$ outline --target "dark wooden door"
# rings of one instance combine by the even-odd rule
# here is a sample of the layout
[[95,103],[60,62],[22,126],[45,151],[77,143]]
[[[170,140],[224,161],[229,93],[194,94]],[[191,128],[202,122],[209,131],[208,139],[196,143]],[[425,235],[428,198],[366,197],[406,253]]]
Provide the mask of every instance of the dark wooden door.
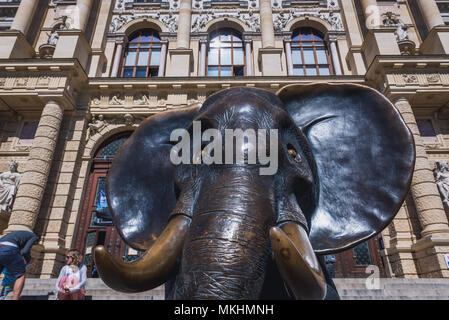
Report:
[[82,212],[79,220],[75,246],[84,256],[83,262],[88,268],[88,276],[90,277],[94,263],[93,258],[93,251],[96,245],[103,245],[109,253],[119,260],[132,261],[140,255],[140,252],[136,251],[129,247],[124,243],[115,227],[107,205],[105,188],[106,184],[106,178],[115,154],[121,145],[129,137],[130,133],[125,133],[108,140],[99,149],[93,161],[89,175],[83,202]]
[[385,268],[380,252],[383,248],[382,239],[380,235],[379,235],[369,240],[364,242],[353,248],[335,255],[336,261],[334,265],[335,273],[335,278],[366,278],[371,275],[371,272],[367,272],[367,268],[373,265],[379,267],[379,276],[385,279],[386,275]]

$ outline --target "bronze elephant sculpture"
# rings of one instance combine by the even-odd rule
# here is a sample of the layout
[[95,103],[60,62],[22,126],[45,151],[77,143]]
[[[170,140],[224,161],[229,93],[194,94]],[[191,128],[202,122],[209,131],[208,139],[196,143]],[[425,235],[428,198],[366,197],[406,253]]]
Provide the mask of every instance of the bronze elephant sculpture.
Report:
[[[333,286],[323,263],[322,255],[346,250],[374,236],[389,224],[401,206],[410,185],[415,158],[413,137],[397,110],[383,95],[373,89],[359,85],[288,85],[276,94],[264,90],[240,87],[223,90],[209,97],[204,103],[160,113],[147,118],[120,149],[108,174],[107,195],[115,224],[122,237],[131,247],[147,251],[140,259],[130,264],[115,260],[101,247],[96,247],[94,257],[100,276],[108,286],[118,291],[129,292],[146,291],[166,282],[166,299],[257,299],[272,298],[323,299]],[[183,127],[192,134],[193,124],[200,123],[202,132],[211,128],[223,133],[229,129],[256,130],[276,130],[275,148],[266,152],[276,156],[277,170],[275,174],[261,175],[259,170],[267,165],[260,162],[196,164],[181,163],[176,165],[169,158],[176,142],[170,140],[172,131]],[[187,158],[206,156],[204,146],[200,146],[200,153],[182,151]]]

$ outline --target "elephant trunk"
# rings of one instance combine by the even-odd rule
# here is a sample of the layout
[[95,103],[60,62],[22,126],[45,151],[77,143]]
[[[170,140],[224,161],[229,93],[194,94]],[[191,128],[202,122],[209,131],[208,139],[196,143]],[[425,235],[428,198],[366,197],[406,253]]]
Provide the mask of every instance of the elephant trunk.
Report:
[[260,178],[247,167],[238,167],[204,180],[197,200],[191,225],[184,247],[180,272],[176,280],[174,299],[258,299],[264,280],[266,264],[270,254],[270,244],[269,231],[275,222],[273,198],[265,184],[261,183]]

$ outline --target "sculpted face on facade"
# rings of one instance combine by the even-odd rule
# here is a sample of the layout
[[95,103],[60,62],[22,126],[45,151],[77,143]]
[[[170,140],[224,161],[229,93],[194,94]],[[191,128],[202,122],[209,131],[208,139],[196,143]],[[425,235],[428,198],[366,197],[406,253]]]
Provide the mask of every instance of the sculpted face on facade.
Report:
[[[379,239],[370,240],[368,248],[380,253],[371,257],[373,264],[385,265],[385,277],[449,277],[442,254],[449,251],[449,242],[446,201],[446,170],[431,173],[436,163],[448,161],[449,126],[435,114],[449,103],[449,76],[447,16],[439,0],[419,0],[412,9],[409,1],[391,2],[370,0],[354,1],[289,1],[267,0],[234,1],[174,0],[146,3],[129,0],[82,1],[74,2],[52,1],[47,8],[39,8],[33,0],[8,5],[17,7],[17,15],[0,19],[5,27],[0,36],[0,92],[0,162],[6,170],[11,159],[20,162],[20,181],[10,215],[0,215],[0,233],[21,229],[33,229],[44,235],[43,250],[38,260],[42,267],[36,276],[55,276],[59,266],[53,254],[62,255],[66,248],[77,247],[85,254],[86,263],[90,263],[91,242],[102,237],[105,230],[90,224],[97,190],[103,188],[105,174],[119,145],[149,116],[165,111],[181,109],[192,103],[204,103],[213,94],[223,89],[242,86],[275,92],[291,84],[330,83],[347,83],[368,85],[380,91],[392,101],[413,133],[418,157],[410,193],[390,227],[381,232],[385,248],[379,247]],[[38,122],[37,130],[30,145],[18,144],[26,121]],[[107,233],[107,241],[117,241],[122,254],[131,259],[117,234]],[[431,120],[434,131],[420,132],[419,126],[423,120]],[[427,139],[429,134],[437,135],[432,143]],[[435,234],[439,237],[438,243],[432,242]],[[39,25],[31,25],[40,18]]]

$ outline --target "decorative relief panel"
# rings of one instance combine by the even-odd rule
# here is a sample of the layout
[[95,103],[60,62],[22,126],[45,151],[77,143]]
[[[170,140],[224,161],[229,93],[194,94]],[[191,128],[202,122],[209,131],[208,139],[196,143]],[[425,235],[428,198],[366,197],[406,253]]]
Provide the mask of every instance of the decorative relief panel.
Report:
[[395,73],[388,77],[389,81],[390,81],[390,85],[403,86],[433,86],[437,85],[449,86],[449,74],[431,73],[433,74],[419,73],[409,74]]
[[296,18],[305,16],[314,17],[321,19],[328,22],[331,26],[332,30],[337,31],[344,31],[344,29],[340,12],[328,11],[320,11],[315,10],[311,11],[310,10],[298,11],[284,10],[278,13],[273,13],[275,31],[283,31],[286,25],[292,20]]
[[250,31],[256,32],[260,31],[260,18],[258,12],[257,14],[252,10],[247,12],[237,11],[224,11],[210,10],[202,13],[193,15],[192,22],[192,27],[191,31],[194,32],[205,31],[203,29],[209,21],[219,18],[225,17],[229,17],[237,19],[245,23],[249,27]]
[[152,13],[141,13],[121,14],[113,16],[109,28],[109,33],[115,33],[127,23],[130,21],[141,18],[150,18],[161,21],[165,25],[169,32],[176,32],[178,28],[178,15],[171,12],[169,12],[166,14],[162,14],[159,12]]

